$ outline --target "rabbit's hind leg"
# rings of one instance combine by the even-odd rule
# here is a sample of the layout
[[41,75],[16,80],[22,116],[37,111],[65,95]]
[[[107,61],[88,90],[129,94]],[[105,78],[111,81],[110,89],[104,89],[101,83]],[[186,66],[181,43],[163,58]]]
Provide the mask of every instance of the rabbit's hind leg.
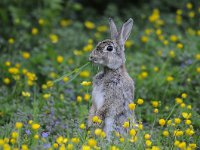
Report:
[[106,117],[105,120],[104,132],[106,133],[107,139],[110,139],[111,138],[112,130],[113,132],[114,121],[114,117],[112,116],[108,116],[110,117]]

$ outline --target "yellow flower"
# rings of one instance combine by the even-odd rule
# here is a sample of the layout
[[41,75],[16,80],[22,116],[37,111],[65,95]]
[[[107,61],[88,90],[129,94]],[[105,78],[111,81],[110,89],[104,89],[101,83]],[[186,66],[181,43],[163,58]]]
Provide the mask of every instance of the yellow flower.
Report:
[[192,121],[191,123],[191,120],[187,119],[186,121],[185,119],[185,124],[190,125],[191,125]]
[[149,17],[149,19],[148,17],[149,21],[153,23],[159,20],[160,16],[160,13],[158,9],[154,9],[152,13]]
[[36,123],[33,123],[32,126],[33,131],[34,130],[38,130],[40,127],[40,125]]
[[138,98],[137,103],[138,105],[142,105],[144,102],[144,100],[140,98]]
[[136,130],[135,129],[131,129],[129,132],[129,133],[131,136],[135,136],[136,134]]
[[22,55],[23,58],[26,59],[30,58],[30,53],[27,52],[23,52]]
[[122,136],[119,140],[121,143],[124,142],[124,138]]
[[95,133],[94,131],[95,135],[100,136],[102,132],[102,129],[99,128],[95,129]]
[[184,108],[185,107],[185,103],[181,103],[180,106],[180,107]]
[[40,18],[38,21],[39,25],[44,25],[45,21],[44,19]]
[[179,8],[176,12],[177,15],[182,15],[182,10],[180,9]]
[[90,94],[86,93],[84,96],[84,100],[87,101],[90,99]]
[[56,138],[56,142],[61,145],[62,144],[64,140],[63,136],[60,136]]
[[90,146],[84,145],[82,145],[82,150],[90,150]]
[[55,84],[51,81],[47,81],[46,85],[49,87],[51,87]]
[[104,138],[106,137],[106,134],[103,130],[101,133],[101,137]]
[[60,22],[60,25],[63,27],[69,26],[72,22],[72,20],[64,19],[63,18]]
[[91,84],[91,82],[89,81],[84,81],[80,84],[83,86],[90,86]]
[[93,47],[93,45],[91,44],[87,44],[87,45],[83,47],[83,51],[87,52],[92,51]]
[[174,143],[175,146],[178,146],[180,143],[180,141],[176,140]]
[[125,47],[128,48],[129,48],[133,45],[133,41],[131,40],[127,40],[125,43]]
[[34,137],[34,139],[38,140],[39,139],[39,135],[37,134],[35,134]]
[[12,138],[11,137],[10,141],[13,145],[14,144],[16,143],[16,139]]
[[56,59],[58,63],[62,63],[64,59],[63,57],[59,55],[58,57],[57,55],[57,59]]
[[58,148],[58,144],[56,143],[54,143],[53,146],[55,149]]
[[169,44],[168,40],[164,40],[163,43],[164,45],[168,45]]
[[78,103],[82,102],[82,97],[81,96],[77,96],[77,99],[76,97],[77,102],[80,102]]
[[90,76],[90,72],[85,70],[85,71],[80,72],[80,76],[86,78]]
[[144,71],[140,73],[139,76],[140,79],[144,79],[148,76],[148,72]]
[[142,130],[143,130],[143,125],[141,121],[138,126],[139,129]]
[[151,138],[151,135],[149,134],[145,134],[144,137],[147,141],[148,140]]
[[197,145],[194,143],[190,143],[189,146],[190,148],[195,149],[196,149]]
[[166,79],[169,83],[170,82],[174,80],[175,79],[171,76],[167,76]]
[[186,93],[182,93],[181,96],[183,98],[187,98],[187,94]]
[[157,71],[158,73],[159,69],[158,67],[154,67],[153,69],[156,73]]
[[190,113],[183,112],[182,114],[183,118],[188,119],[193,115]]
[[38,33],[38,29],[34,27],[35,28],[32,28],[31,32],[33,35],[37,35]]
[[21,122],[16,122],[15,126],[18,130],[19,129],[23,127],[23,123]]
[[130,110],[134,110],[136,106],[136,104],[134,103],[130,103],[128,106]]
[[[7,61],[3,64],[6,64],[4,65],[8,67],[12,64],[11,63],[10,61]],[[200,55],[199,54],[199,56],[200,56]]]
[[80,129],[85,129],[86,127],[84,123],[83,122],[80,126],[79,125]]
[[152,106],[156,108],[157,107],[159,106],[159,102],[157,101],[151,101]]
[[71,139],[72,142],[76,144],[80,142],[80,139],[75,137]]
[[171,125],[172,124],[172,120],[168,120],[167,123],[167,125]]
[[9,44],[14,44],[15,41],[14,38],[9,38],[8,41]]
[[22,91],[22,96],[26,97],[30,97],[30,93],[28,92],[26,92]]
[[57,43],[58,41],[58,36],[55,34],[50,34],[49,37],[52,43]]
[[73,148],[73,144],[68,144],[67,146],[67,150],[72,150]]
[[1,147],[4,143],[4,140],[2,139],[0,139],[0,145]]
[[194,130],[189,128],[185,130],[185,134],[189,136],[193,136],[191,135],[195,134]]
[[175,124],[180,124],[181,123],[181,119],[179,118],[175,118],[174,120]]
[[174,132],[174,136],[182,136],[183,135],[183,131],[175,130]]
[[182,43],[178,43],[177,46],[177,48],[182,49],[183,48],[183,44]]
[[98,26],[97,29],[98,32],[106,32],[108,29],[108,27],[104,25],[100,25],[102,26]]
[[12,138],[16,139],[18,136],[18,132],[14,131],[13,133],[12,131]]
[[43,94],[43,98],[47,100],[51,95],[52,94]]
[[94,29],[95,28],[95,24],[93,22],[89,21],[85,21],[85,23],[84,24],[87,29]]
[[63,143],[67,143],[68,141],[67,137],[66,139],[65,137],[63,140]]
[[197,73],[200,73],[200,67],[197,67],[196,70]]
[[170,50],[169,52],[169,56],[173,58],[175,57],[175,53],[174,50]]
[[189,1],[186,5],[187,9],[192,9],[193,7],[192,3],[190,2]]
[[25,144],[22,145],[22,150],[29,150],[27,145]]
[[160,111],[157,109],[158,108],[154,109],[154,113],[158,113]]
[[175,35],[171,35],[170,38],[170,39],[172,42],[176,42],[178,39],[179,38]]
[[8,69],[8,72],[15,75],[19,73],[19,69],[15,67],[12,67]]
[[[198,54],[196,54],[195,57],[196,60],[200,60],[200,53]],[[6,63],[5,64],[7,67]],[[199,29],[199,31],[200,31],[200,30]]]
[[101,118],[100,120],[98,116],[94,116],[92,119],[93,122],[96,123],[101,123]]
[[125,128],[129,128],[130,125],[128,121],[126,121],[125,123],[124,121],[123,127]]
[[31,125],[33,122],[33,120],[29,120],[28,123],[29,124]]
[[95,147],[97,144],[96,140],[94,139],[89,139],[88,141],[88,145],[91,147]]
[[160,125],[163,126],[165,125],[166,121],[164,119],[160,119],[159,122]]
[[67,82],[69,79],[69,77],[64,77],[63,80],[65,82]]
[[147,141],[145,142],[147,147],[149,147],[153,144],[152,143],[150,140],[145,140]]
[[168,137],[169,136],[169,132],[166,130],[164,130],[162,134],[164,135],[162,136]]
[[162,34],[162,30],[161,29],[157,29],[156,32],[157,35],[161,35]]
[[152,149],[150,150],[159,150],[161,149],[157,146],[152,146]]
[[10,79],[9,78],[5,78],[4,77],[3,82],[8,85],[9,83],[10,85]]
[[178,145],[179,148],[182,149],[186,149],[186,142],[180,142]]
[[142,36],[141,38],[141,42],[145,43],[148,42],[148,37],[146,36]]
[[176,103],[179,104],[183,103],[183,100],[180,98],[175,98]]

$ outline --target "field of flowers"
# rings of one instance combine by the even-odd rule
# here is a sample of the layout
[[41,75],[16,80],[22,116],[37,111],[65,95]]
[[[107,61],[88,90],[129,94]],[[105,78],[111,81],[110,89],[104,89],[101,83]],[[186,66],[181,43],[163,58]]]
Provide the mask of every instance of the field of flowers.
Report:
[[[64,4],[60,4],[61,0],[53,0],[52,3],[46,1],[47,6],[37,5],[33,10],[28,7],[34,3],[25,2],[25,4],[17,5],[13,2],[8,8],[0,9],[0,80],[0,149],[7,150],[25,150],[32,149],[39,150],[46,149],[51,150],[55,149],[64,150],[80,149],[85,150],[97,149],[124,150],[134,149],[139,150],[169,150],[173,149],[190,150],[200,149],[200,53],[200,5],[192,2],[183,2],[170,10],[145,5],[139,9],[135,7],[125,10],[122,15],[118,14],[116,6],[111,4],[105,11],[105,15],[96,17],[94,11],[86,8],[79,3],[72,3],[66,8]],[[123,127],[129,129],[127,135],[121,135],[113,131],[112,141],[107,141],[105,132],[99,128],[87,128],[87,120],[88,112],[91,102],[92,78],[101,68],[88,63],[88,58],[91,51],[99,41],[110,38],[108,19],[112,15],[118,26],[131,17],[134,21],[133,29],[130,37],[126,44],[126,66],[129,73],[135,82],[135,97],[129,108],[135,112],[139,128],[131,128],[130,122],[124,122]],[[93,122],[100,122],[95,116]],[[81,12],[83,16],[88,13],[88,17],[82,17]],[[2,4],[7,5],[6,0]]]

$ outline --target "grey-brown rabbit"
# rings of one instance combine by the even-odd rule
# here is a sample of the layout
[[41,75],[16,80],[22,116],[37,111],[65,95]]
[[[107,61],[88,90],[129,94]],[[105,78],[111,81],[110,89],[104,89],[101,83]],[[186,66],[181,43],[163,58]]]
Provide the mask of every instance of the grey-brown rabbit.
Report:
[[109,21],[111,34],[111,39],[107,39],[101,42],[99,42],[95,49],[90,54],[89,60],[96,64],[103,66],[103,70],[93,77],[93,82],[92,101],[92,105],[89,112],[88,123],[89,128],[93,124],[92,119],[95,115],[102,119],[104,124],[103,123],[103,128],[107,136],[110,137],[112,130],[116,131],[122,134],[127,131],[123,128],[124,121],[129,121],[131,124],[136,123],[135,120],[134,113],[130,110],[129,110],[128,106],[132,101],[134,97],[134,82],[129,75],[126,70],[125,65],[125,56],[124,49],[125,51],[124,45],[130,34],[133,25],[133,21],[131,18],[126,22],[122,26],[120,31],[118,32],[114,22],[110,17]]

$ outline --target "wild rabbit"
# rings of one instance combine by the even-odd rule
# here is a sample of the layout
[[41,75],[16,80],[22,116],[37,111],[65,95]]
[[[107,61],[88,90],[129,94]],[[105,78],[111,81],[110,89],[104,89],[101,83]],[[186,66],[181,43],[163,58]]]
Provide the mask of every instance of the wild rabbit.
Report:
[[96,48],[92,51],[90,55],[89,60],[95,64],[103,66],[103,70],[94,76],[93,81],[92,101],[92,105],[89,112],[88,123],[88,128],[93,125],[92,118],[97,115],[103,122],[103,128],[107,136],[110,137],[112,130],[116,131],[122,134],[127,131],[123,128],[124,121],[128,121],[132,124],[136,123],[135,120],[134,113],[130,110],[129,110],[128,106],[132,101],[134,97],[134,82],[129,75],[126,70],[125,65],[125,55],[124,50],[125,50],[124,46],[126,41],[130,35],[133,24],[133,20],[131,18],[126,22],[123,25],[119,33],[114,22],[110,17],[109,21],[111,34],[111,39],[107,39],[97,44]]

